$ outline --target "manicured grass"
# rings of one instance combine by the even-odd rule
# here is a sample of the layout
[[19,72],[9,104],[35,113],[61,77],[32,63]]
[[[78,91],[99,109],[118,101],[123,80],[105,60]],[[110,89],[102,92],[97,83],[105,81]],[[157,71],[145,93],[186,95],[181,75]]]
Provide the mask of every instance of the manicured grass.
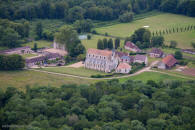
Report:
[[0,47],[0,51],[8,49],[7,47]]
[[92,75],[102,74],[100,75],[106,74],[106,73],[94,70],[86,69],[82,67],[80,68],[63,67],[50,67],[46,68],[42,68],[41,70],[43,70],[51,72],[61,73],[75,75],[79,76],[90,77]]
[[178,46],[176,47],[185,49],[192,48],[191,43],[191,42],[195,41],[195,31],[191,31],[189,32],[182,32],[176,33],[165,35],[164,36],[165,40],[165,44],[168,45],[170,45],[170,41],[173,40],[177,41],[178,45]]
[[22,55],[23,58],[27,58],[37,56],[36,54],[26,54]]
[[32,49],[34,47],[34,43],[37,43],[37,47],[39,48],[48,47],[52,47],[52,43],[54,42],[44,40],[40,40],[38,41],[29,42],[21,45],[24,46],[30,46]]
[[105,32],[106,32],[111,35],[115,36],[124,37],[130,36],[135,30],[144,26],[149,26],[148,30],[149,29],[151,31],[155,31],[160,30],[167,29],[175,27],[181,27],[189,25],[194,25],[195,21],[195,18],[188,17],[186,16],[178,15],[174,14],[164,13],[165,14],[161,14],[154,16],[145,18],[140,20],[136,20],[130,23],[122,23],[110,26],[104,27],[96,28],[96,30],[98,33],[105,34]]
[[[92,36],[90,40],[85,39],[87,40],[82,40],[82,44],[84,45],[86,49],[93,48],[97,48],[97,43],[99,39],[100,39],[104,40],[102,39],[107,38],[109,41],[110,37],[103,36],[97,35],[90,35]],[[114,45],[114,40],[116,39],[112,38],[113,42]],[[123,40],[121,40],[121,44],[123,44]]]
[[146,72],[142,73],[138,75],[132,77],[126,78],[124,78],[120,79],[120,82],[124,82],[130,79],[133,80],[141,81],[146,82],[149,80],[153,80],[159,82],[157,81],[170,80],[187,80],[182,78],[181,78],[173,76],[172,76],[165,74],[158,73],[154,72]]
[[4,91],[7,87],[11,86],[19,88],[20,90],[24,90],[26,85],[29,85],[33,87],[36,86],[54,86],[59,87],[64,84],[89,84],[95,82],[95,80],[89,80],[76,78],[61,76],[55,75],[39,72],[25,70],[23,71],[0,71],[0,89],[1,87]]

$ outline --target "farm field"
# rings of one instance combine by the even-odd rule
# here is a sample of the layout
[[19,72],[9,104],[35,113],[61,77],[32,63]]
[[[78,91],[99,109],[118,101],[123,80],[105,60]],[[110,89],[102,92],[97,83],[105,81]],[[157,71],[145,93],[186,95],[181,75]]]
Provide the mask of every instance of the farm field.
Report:
[[26,85],[29,85],[33,87],[38,85],[41,86],[57,86],[59,87],[64,84],[89,84],[94,82],[94,80],[88,80],[75,78],[62,76],[55,75],[39,72],[32,71],[28,70],[29,71],[26,70],[22,71],[0,71],[0,89],[1,87],[4,91],[7,87],[11,86],[19,88],[20,90],[24,90]]
[[181,15],[171,14],[167,13],[163,13],[158,15],[145,18],[144,19],[136,20],[130,23],[122,23],[110,26],[104,27],[96,28],[96,31],[101,34],[105,34],[106,32],[110,35],[122,37],[127,37],[131,35],[135,30],[144,26],[149,26],[148,30],[149,29],[151,31],[155,31],[160,30],[167,29],[175,27],[181,27],[189,25],[194,25],[195,21],[195,18],[193,18]]
[[78,68],[66,67],[48,67],[46,68],[41,68],[41,70],[52,72],[67,74],[69,74],[79,76],[90,77],[91,75],[95,75],[99,74],[103,75],[106,74],[106,73],[94,70],[86,69],[82,67]]
[[34,41],[23,44],[21,45],[24,46],[30,46],[32,49],[34,47],[34,43],[37,43],[37,47],[39,48],[48,47],[52,47],[52,43],[54,42],[44,40],[40,40],[38,41]]
[[178,46],[176,47],[185,49],[192,48],[191,46],[191,42],[195,41],[195,31],[191,31],[189,32],[182,32],[176,33],[165,35],[163,35],[165,39],[165,43],[166,45],[170,45],[170,41],[173,40],[177,41],[178,45]]

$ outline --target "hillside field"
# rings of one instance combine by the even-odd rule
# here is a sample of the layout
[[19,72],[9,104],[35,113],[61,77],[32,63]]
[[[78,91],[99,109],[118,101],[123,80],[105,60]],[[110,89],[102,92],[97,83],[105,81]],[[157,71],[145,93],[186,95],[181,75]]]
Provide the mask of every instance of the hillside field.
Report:
[[[110,35],[114,36],[123,37],[123,38],[131,36],[135,30],[140,28],[144,26],[149,26],[148,30],[149,29],[152,32],[160,31],[161,30],[165,30],[170,28],[181,27],[185,27],[189,25],[195,25],[195,18],[185,16],[181,15],[172,14],[166,13],[162,13],[157,15],[148,17],[143,19],[137,20],[132,21],[134,22],[128,23],[122,23],[109,26],[102,27],[96,28],[96,31],[101,34],[105,34],[106,32]],[[185,48],[191,48],[190,44],[193,40],[194,41],[195,36],[195,32],[193,31],[188,32],[176,33],[163,36],[165,37],[166,44],[167,43],[171,40],[174,40],[178,42],[178,47]]]
[[173,40],[177,41],[178,45],[177,46],[178,48],[189,49],[187,48],[192,48],[191,43],[191,42],[195,42],[195,30],[188,32],[182,32],[176,33],[165,35],[164,36],[165,40],[165,44],[168,45],[170,45],[170,41]]

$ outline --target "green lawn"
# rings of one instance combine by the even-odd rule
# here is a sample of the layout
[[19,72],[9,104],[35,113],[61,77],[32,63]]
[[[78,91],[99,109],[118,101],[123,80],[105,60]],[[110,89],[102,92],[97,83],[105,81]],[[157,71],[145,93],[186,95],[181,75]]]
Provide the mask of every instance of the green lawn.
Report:
[[109,26],[104,27],[96,28],[96,30],[98,33],[105,34],[105,32],[106,32],[111,35],[115,36],[124,37],[130,36],[135,30],[144,26],[149,26],[149,28],[147,28],[151,31],[155,31],[160,30],[167,29],[175,27],[179,27],[184,26],[191,25],[195,23],[195,18],[193,18],[181,15],[171,14],[167,13],[163,13],[158,15],[145,18],[144,19],[136,20],[130,23],[122,23]]
[[22,55],[23,58],[27,58],[37,56],[37,54],[26,54]]
[[167,35],[164,35],[165,40],[165,44],[168,45],[170,45],[170,41],[173,40],[177,41],[178,45],[178,46],[176,47],[185,49],[192,48],[191,46],[191,42],[194,41],[195,41],[195,31],[191,31],[189,32],[183,32],[175,33]]
[[46,68],[42,68],[41,70],[43,70],[51,72],[61,73],[75,75],[87,77],[90,77],[92,75],[102,74],[100,75],[106,74],[106,73],[94,70],[86,69],[82,67],[80,68],[63,67],[50,67]]
[[138,75],[132,77],[126,78],[124,78],[120,79],[120,82],[124,82],[130,79],[133,80],[141,81],[146,82],[149,80],[159,81],[168,80],[187,80],[185,79],[173,76],[168,75],[166,74],[162,74],[154,72],[145,72],[143,73],[142,73]]
[[37,47],[39,48],[48,47],[52,47],[52,43],[54,42],[44,40],[40,40],[38,41],[29,42],[21,45],[24,46],[30,46],[32,49],[34,47],[34,43],[37,43]]
[[7,47],[0,47],[0,51],[8,49]]
[[19,88],[21,90],[23,90],[24,89],[26,85],[35,86],[54,86],[59,87],[64,84],[89,84],[95,82],[95,80],[88,80],[76,78],[61,76],[44,73],[32,71],[28,71],[26,70],[24,71],[0,71],[0,89],[1,87],[4,91],[7,87],[11,86]]

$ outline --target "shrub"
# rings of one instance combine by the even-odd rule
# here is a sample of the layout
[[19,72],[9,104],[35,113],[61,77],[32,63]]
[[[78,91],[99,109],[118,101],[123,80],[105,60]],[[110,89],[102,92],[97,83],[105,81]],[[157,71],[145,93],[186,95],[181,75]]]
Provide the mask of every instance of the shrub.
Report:
[[97,32],[98,31],[94,30],[93,29],[92,34],[97,34]]
[[105,36],[108,36],[108,33],[106,31]]
[[130,22],[133,20],[134,14],[132,12],[129,12],[125,13],[120,16],[119,17],[119,21],[123,23]]
[[21,69],[25,67],[25,61],[22,56],[15,54],[11,55],[0,55],[0,70],[16,70]]
[[174,56],[175,56],[176,59],[182,59],[183,57],[183,55],[181,51],[176,51]]
[[89,40],[91,39],[91,35],[88,34],[87,37],[88,41]]

